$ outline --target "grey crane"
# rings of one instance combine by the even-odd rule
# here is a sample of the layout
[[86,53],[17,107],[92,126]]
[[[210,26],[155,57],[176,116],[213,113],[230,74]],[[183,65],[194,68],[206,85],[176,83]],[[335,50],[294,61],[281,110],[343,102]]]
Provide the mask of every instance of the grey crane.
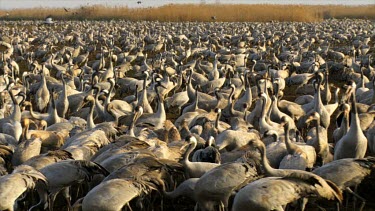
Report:
[[352,98],[351,107],[352,107],[350,116],[351,118],[351,122],[349,130],[336,144],[335,149],[334,156],[334,160],[345,158],[364,158],[367,148],[368,141],[366,137],[361,129],[358,115],[357,110],[356,103],[355,90],[356,86],[354,82],[352,82]]
[[[58,193],[62,191],[66,191],[71,185],[84,182],[90,180],[94,174],[102,174],[106,176],[110,173],[100,165],[93,162],[81,160],[65,160],[47,165],[39,171],[46,177],[48,181],[49,199],[49,208],[53,209],[55,199]],[[64,196],[69,208],[71,206],[69,194],[64,194]],[[63,177],[60,175],[64,175]]]
[[31,167],[26,165],[22,165],[18,167],[10,174],[0,177],[0,210],[8,210],[12,211],[16,208],[15,204],[17,199],[23,194],[34,189],[34,188],[39,187],[45,191],[39,191],[40,202],[36,205],[34,205],[31,209],[35,207],[40,205],[44,205],[46,197],[45,196],[47,193],[45,189],[48,183],[47,179],[42,173]]
[[312,172],[318,175],[327,180],[329,180],[336,184],[342,191],[346,191],[362,201],[361,205],[359,210],[363,210],[365,204],[365,200],[351,189],[352,187],[356,187],[367,177],[375,170],[375,157],[368,157],[366,158],[357,159],[355,158],[345,158],[331,162],[316,169]]
[[341,202],[343,197],[341,192],[335,184],[316,175],[305,171],[297,170],[287,170],[275,169],[270,166],[266,157],[266,148],[262,142],[258,140],[252,140],[251,143],[256,149],[258,149],[261,155],[261,163],[265,171],[266,176],[270,176],[251,183],[246,186],[237,193],[234,199],[232,210],[236,211],[239,210],[249,210],[253,209],[260,210],[283,210],[282,206],[284,206],[298,199],[308,196],[316,196],[330,200],[336,200]]
[[186,141],[188,141],[189,145],[189,146],[185,153],[183,158],[182,163],[185,169],[187,178],[198,178],[202,176],[203,174],[216,167],[220,165],[220,164],[215,163],[203,162],[193,162],[189,161],[189,156],[193,150],[194,150],[197,145],[197,139],[193,136],[190,135],[186,137]]
[[251,151],[246,152],[244,161],[240,161],[228,163],[223,164],[217,167],[206,173],[201,177],[200,177],[195,186],[194,192],[198,207],[202,210],[217,210],[218,207],[224,208],[224,211],[228,209],[229,202],[229,198],[233,193],[234,191],[238,190],[248,183],[252,182],[262,177],[263,175],[260,164],[260,159],[259,155]]

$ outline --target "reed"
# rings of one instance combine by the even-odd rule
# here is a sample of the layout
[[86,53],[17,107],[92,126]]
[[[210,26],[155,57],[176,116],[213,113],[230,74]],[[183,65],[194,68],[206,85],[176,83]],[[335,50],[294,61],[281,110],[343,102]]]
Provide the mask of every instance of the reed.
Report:
[[[244,22],[289,21],[314,22],[329,18],[358,18],[375,19],[375,5],[352,6],[334,5],[281,5],[259,4],[255,5],[235,4],[222,4],[218,5],[208,4],[170,4],[165,6],[146,8],[112,7],[97,5],[83,7],[71,9],[67,12],[62,8],[40,8],[24,9],[0,10],[0,16],[3,19],[43,19],[49,15],[53,15],[54,19],[68,19],[77,20],[84,19],[95,20],[122,19],[134,21],[143,20],[166,21],[212,21],[211,17],[215,16],[217,21],[231,22],[235,21]],[[9,13],[8,17],[5,13]]]

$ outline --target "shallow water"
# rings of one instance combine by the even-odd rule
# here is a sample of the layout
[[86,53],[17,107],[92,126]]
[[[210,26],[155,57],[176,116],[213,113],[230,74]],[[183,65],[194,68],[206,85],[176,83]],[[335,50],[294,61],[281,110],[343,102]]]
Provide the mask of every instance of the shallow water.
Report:
[[[285,0],[281,1],[277,0],[262,0],[264,1],[256,0],[157,0],[159,1],[151,0],[88,0],[24,0],[0,0],[0,9],[28,8],[35,7],[78,7],[82,6],[89,5],[101,4],[109,6],[117,6],[140,7],[148,7],[159,6],[173,3],[178,4],[197,3],[195,4],[204,3],[210,3],[233,4],[299,4],[309,4],[313,5],[320,4],[335,4],[356,5],[371,4],[375,4],[375,0],[316,0],[312,1],[300,0]],[[141,1],[140,5],[136,2]]]

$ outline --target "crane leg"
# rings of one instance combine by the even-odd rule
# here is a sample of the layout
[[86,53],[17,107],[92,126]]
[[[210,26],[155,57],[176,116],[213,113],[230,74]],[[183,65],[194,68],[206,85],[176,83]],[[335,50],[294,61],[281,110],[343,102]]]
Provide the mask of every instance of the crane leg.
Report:
[[133,211],[129,203],[126,204],[126,206],[130,209],[128,210]]
[[66,201],[68,208],[68,210],[72,210],[71,203],[71,197],[69,191],[70,188],[68,186],[66,189],[65,187],[62,191],[62,195],[63,193],[64,198]]
[[278,207],[274,210],[279,211],[285,211],[285,207]]
[[[310,202],[313,204],[320,210],[322,211],[326,211],[326,209],[320,206],[318,206],[320,205],[315,202]],[[308,201],[307,200],[307,202],[308,202]]]
[[225,203],[221,201],[219,205],[219,210],[222,211],[228,211],[228,207],[229,206],[225,205]]
[[[164,209],[163,210],[164,206],[164,200],[163,196],[161,196],[161,200],[160,204],[161,204],[160,210],[163,211]],[[161,193],[160,195],[162,195]]]
[[349,194],[346,194],[345,210],[347,211],[348,210],[349,198]]
[[228,204],[229,196],[222,202],[223,204],[223,210],[225,211],[229,211],[228,206]]
[[222,202],[221,201],[218,205],[218,210],[220,211],[224,211]]
[[196,205],[194,207],[194,211],[198,211],[199,210],[199,206],[197,202]]
[[365,205],[366,201],[365,199],[353,191],[352,191],[348,186],[345,190],[349,193],[353,195],[355,197],[362,201],[359,211],[362,211]]
[[26,203],[28,194],[27,193],[23,193],[20,197],[16,202],[15,205],[16,209],[14,210],[17,210],[21,207],[26,207]]
[[[353,200],[353,210],[356,210],[356,205],[357,199],[354,195]],[[354,191],[352,192],[357,193],[357,185],[356,187],[355,185],[354,190]]]
[[301,211],[304,211],[307,203],[308,203],[308,198],[302,198],[300,202],[300,207]]
[[[79,198],[79,192],[80,192],[82,188],[82,184],[79,184],[77,187],[76,191],[74,193],[74,198],[72,199],[76,199]],[[73,196],[73,193],[72,194]]]
[[58,193],[60,192],[58,191],[56,192],[54,192],[50,194],[48,198],[49,198],[48,202],[49,200],[49,210],[52,211],[54,207],[54,202]]
[[317,204],[318,209],[324,211],[326,211],[326,209],[322,207],[321,207],[318,205]]

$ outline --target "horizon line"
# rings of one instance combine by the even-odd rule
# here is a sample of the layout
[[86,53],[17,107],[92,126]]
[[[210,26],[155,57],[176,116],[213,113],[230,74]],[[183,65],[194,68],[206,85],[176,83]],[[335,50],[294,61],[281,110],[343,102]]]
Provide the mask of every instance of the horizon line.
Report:
[[[161,5],[149,6],[143,6],[133,7],[126,5],[110,5],[103,3],[101,3],[97,2],[99,3],[87,4],[83,4],[75,6],[62,6],[64,5],[58,6],[42,6],[40,5],[28,7],[22,7],[6,8],[0,9],[0,11],[8,11],[22,9],[33,9],[38,8],[47,9],[49,8],[54,9],[65,8],[76,9],[84,7],[99,6],[103,6],[109,8],[122,8],[139,9],[154,8],[158,8],[170,5],[213,5],[217,6],[224,5],[276,5],[289,6],[287,5],[294,6],[346,6],[350,7],[363,6],[374,6],[375,4],[375,3],[356,4],[334,3],[324,4],[318,3],[320,4],[308,3],[300,3],[296,4],[288,3],[231,3],[233,2],[227,3],[222,3],[218,4],[212,3],[170,3]],[[30,0],[22,0],[25,1],[32,1]]]

